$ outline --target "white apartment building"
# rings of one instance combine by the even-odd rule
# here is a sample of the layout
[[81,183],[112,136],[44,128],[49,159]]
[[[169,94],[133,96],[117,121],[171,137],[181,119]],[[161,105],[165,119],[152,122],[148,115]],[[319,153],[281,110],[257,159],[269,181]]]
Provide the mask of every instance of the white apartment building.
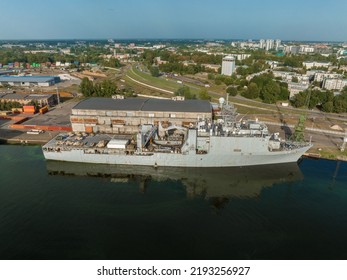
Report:
[[229,54],[238,60],[240,60],[240,61],[245,59],[251,56],[251,54],[246,54],[242,53],[244,54]]
[[273,71],[274,78],[275,77],[281,77],[282,80],[288,83],[291,82],[292,82],[292,78],[295,77],[298,79],[298,83],[308,85],[309,83],[310,76],[308,75],[304,75],[291,72],[281,71]]
[[272,39],[267,39],[265,45],[265,49],[266,51],[270,50],[274,48],[274,40]]
[[285,46],[284,50],[286,54],[287,53],[295,54],[299,53],[300,49],[300,46]]
[[300,92],[304,91],[309,88],[309,84],[303,84],[291,82],[288,82],[288,89],[290,93],[290,95],[289,99],[290,99]]
[[265,61],[270,67],[272,69],[276,68],[278,66],[279,62],[277,61]]
[[314,67],[325,67],[327,68],[332,65],[331,64],[330,62],[303,62],[303,66],[307,68],[305,69],[310,69]]
[[340,74],[334,73],[320,72],[316,72],[314,75],[314,81],[321,82],[325,79],[341,79],[342,77],[342,75]]
[[279,50],[279,49],[281,45],[281,40],[280,39],[276,39],[275,44],[275,49],[276,51]]
[[315,52],[315,48],[311,46],[307,45],[300,45],[300,52],[303,53],[313,53]]
[[346,85],[347,87],[347,79],[339,79],[326,78],[323,82],[323,88],[329,90],[342,90]]
[[225,57],[224,56],[222,63],[222,67],[221,74],[224,75],[231,76],[235,71],[235,58],[233,56],[229,55]]
[[259,44],[259,48],[261,49],[265,49],[265,40],[264,39],[260,39]]

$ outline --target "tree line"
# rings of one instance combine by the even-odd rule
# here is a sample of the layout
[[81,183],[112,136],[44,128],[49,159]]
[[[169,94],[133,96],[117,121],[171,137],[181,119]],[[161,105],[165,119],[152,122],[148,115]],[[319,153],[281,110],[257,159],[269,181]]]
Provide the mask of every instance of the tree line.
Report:
[[288,100],[289,96],[288,84],[284,82],[274,79],[273,73],[263,73],[265,74],[258,75],[254,77],[249,81],[243,78],[236,78],[235,76],[232,84],[234,85],[228,87],[226,90],[227,93],[232,96],[239,94],[244,97],[250,99],[259,99],[266,103],[274,103],[279,100]]
[[175,91],[175,95],[178,96],[182,96],[186,99],[194,99],[207,100],[211,100],[211,96],[208,93],[206,89],[202,89],[198,94],[198,95],[191,93],[190,88],[187,86],[183,86],[181,87]]
[[334,95],[332,91],[323,91],[315,89],[309,89],[299,93],[294,96],[291,102],[293,106],[298,108],[303,107],[308,107],[309,109],[318,108],[325,112],[342,113],[347,112],[347,86],[338,95]]
[[77,61],[81,63],[97,63],[104,66],[113,67],[120,67],[121,65],[118,59],[112,58],[108,60],[103,58],[101,55],[104,54],[112,54],[109,50],[102,47],[85,47],[81,48],[72,48],[72,50],[77,52],[73,54],[64,54],[59,52],[55,53],[46,53],[42,52],[32,53],[24,53],[25,49],[19,48],[15,48],[8,50],[0,49],[0,63],[5,64],[16,62],[33,64],[31,63],[45,63],[47,62],[54,63],[58,61],[65,63],[66,62],[71,62]]
[[86,77],[82,79],[80,86],[81,93],[86,97],[110,97],[115,94],[117,93],[117,87],[115,83],[109,80],[105,80],[101,82],[95,83],[94,83],[87,78]]
[[23,105],[18,102],[14,101],[2,101],[4,102],[0,102],[0,111],[9,111],[13,109],[11,108],[22,108]]

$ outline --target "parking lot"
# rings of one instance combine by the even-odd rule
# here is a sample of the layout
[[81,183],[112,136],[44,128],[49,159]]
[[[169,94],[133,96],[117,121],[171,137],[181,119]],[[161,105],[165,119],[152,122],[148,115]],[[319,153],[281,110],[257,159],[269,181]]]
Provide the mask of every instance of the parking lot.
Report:
[[[9,125],[14,123],[16,121],[4,119],[0,119],[0,139],[6,142],[13,143],[22,143],[43,144],[47,142],[62,131],[46,131],[42,133],[36,135],[31,134],[27,134],[28,129],[10,129]],[[27,121],[23,123],[24,125],[37,126],[55,126],[70,127],[70,119],[71,110],[79,101],[70,100],[65,102],[58,105],[45,114],[37,114],[31,118]]]
[[24,123],[26,125],[49,126],[70,126],[70,119],[71,109],[79,102],[70,100],[65,102],[58,105],[51,109],[47,113],[42,115],[38,115],[32,118]]

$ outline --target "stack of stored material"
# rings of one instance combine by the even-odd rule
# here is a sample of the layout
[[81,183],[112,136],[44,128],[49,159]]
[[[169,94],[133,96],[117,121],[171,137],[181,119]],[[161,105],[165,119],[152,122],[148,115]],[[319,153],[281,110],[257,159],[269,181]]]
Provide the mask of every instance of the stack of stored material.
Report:
[[45,106],[40,109],[39,110],[40,114],[46,114],[44,113],[48,112],[48,108],[49,107]]
[[23,106],[23,112],[26,114],[35,114],[36,111],[35,106],[30,105],[27,105]]

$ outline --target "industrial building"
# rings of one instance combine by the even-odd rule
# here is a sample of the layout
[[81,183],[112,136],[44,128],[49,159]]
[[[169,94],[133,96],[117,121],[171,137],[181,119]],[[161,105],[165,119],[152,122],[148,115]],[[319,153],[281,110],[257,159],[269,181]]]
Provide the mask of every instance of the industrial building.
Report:
[[0,102],[17,102],[21,104],[22,105],[26,105],[32,101],[36,101],[38,105],[42,107],[47,105],[50,106],[57,104],[57,100],[56,95],[52,94],[28,94],[8,93],[0,93]]
[[97,132],[123,134],[132,134],[138,132],[138,126],[144,124],[150,124],[159,125],[159,121],[163,127],[171,125],[183,126],[188,127],[196,124],[197,120],[202,119],[212,119],[212,109],[211,105],[208,101],[200,100],[178,100],[162,99],[140,98],[117,99],[107,98],[90,98],[82,101],[72,108],[72,112],[70,119],[73,131],[86,132]]
[[8,86],[6,85],[15,86],[37,86],[44,87],[51,86],[61,81],[59,77],[51,76],[0,76],[0,85]]
[[221,74],[224,75],[230,76],[234,73],[235,69],[235,57],[234,57],[230,55],[225,57],[224,57],[222,61],[222,67]]
[[[13,70],[5,70],[7,69],[4,70],[0,69],[0,76],[4,75],[8,75],[13,73]],[[0,67],[1,69],[1,65]]]

